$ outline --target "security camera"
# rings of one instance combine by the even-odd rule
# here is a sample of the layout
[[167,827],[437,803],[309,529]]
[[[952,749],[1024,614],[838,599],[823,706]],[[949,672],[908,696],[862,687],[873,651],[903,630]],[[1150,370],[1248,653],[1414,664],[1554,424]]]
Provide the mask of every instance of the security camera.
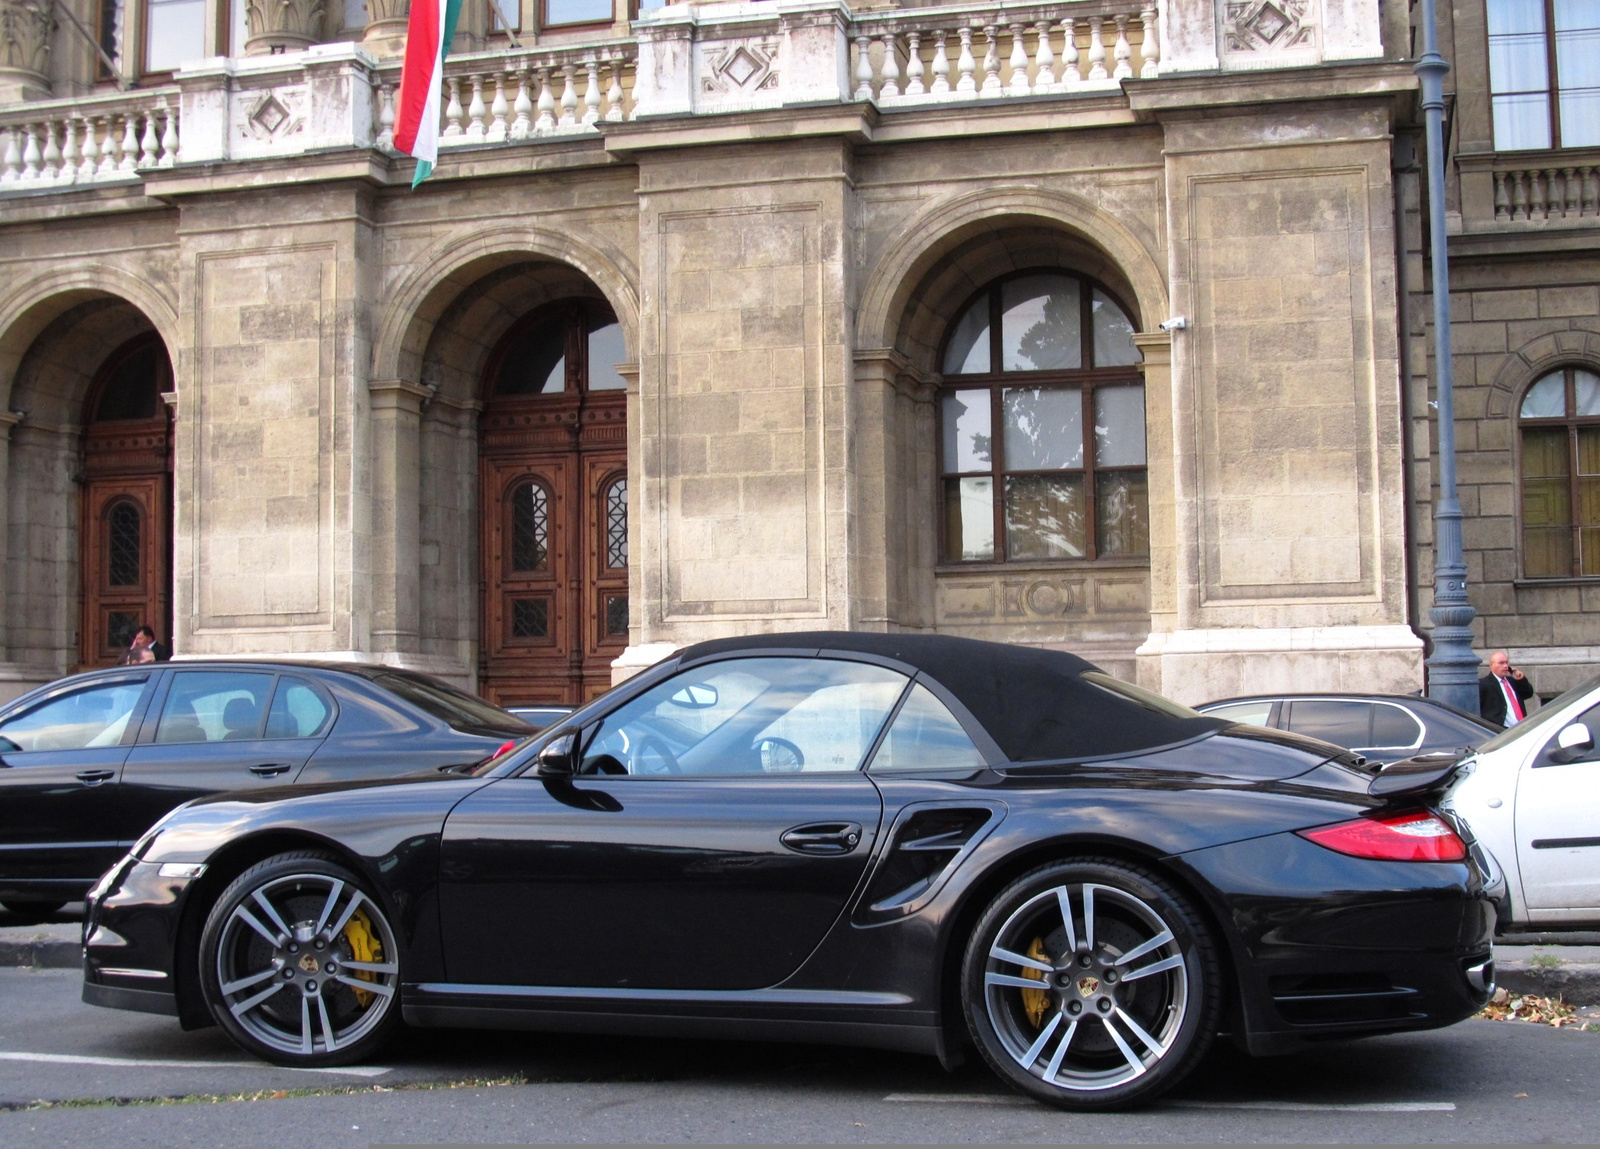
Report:
[[1186,317],[1182,316],[1176,316],[1160,323],[1159,328],[1163,331],[1169,332],[1186,329],[1187,325]]

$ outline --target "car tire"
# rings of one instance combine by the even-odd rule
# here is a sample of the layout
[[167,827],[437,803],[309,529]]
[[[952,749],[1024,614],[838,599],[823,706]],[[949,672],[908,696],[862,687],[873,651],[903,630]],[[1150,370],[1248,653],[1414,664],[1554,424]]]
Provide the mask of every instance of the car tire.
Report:
[[315,852],[291,852],[271,857],[245,870],[228,886],[209,913],[200,941],[201,988],[211,1015],[234,1042],[253,1055],[278,1064],[300,1067],[334,1066],[362,1061],[376,1051],[400,1025],[400,955],[387,910],[365,880],[332,856]]
[[1073,1110],[1110,1110],[1146,1102],[1172,1088],[1200,1062],[1215,1035],[1224,995],[1217,945],[1189,900],[1172,883],[1151,869],[1114,859],[1088,858],[1052,863],[1022,876],[993,897],[971,933],[962,967],[962,1004],[973,1040],[991,1068],[1014,1089],[1050,1105]]
[[0,902],[7,911],[16,916],[29,921],[36,921],[51,916],[58,912],[67,904],[65,900],[37,900],[7,899]]

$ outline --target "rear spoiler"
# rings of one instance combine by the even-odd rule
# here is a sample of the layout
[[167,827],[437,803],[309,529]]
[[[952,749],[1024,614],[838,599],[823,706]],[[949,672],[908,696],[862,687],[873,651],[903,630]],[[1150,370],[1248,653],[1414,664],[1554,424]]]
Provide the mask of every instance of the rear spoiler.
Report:
[[1420,797],[1440,792],[1447,788],[1469,756],[1445,753],[1419,756],[1394,762],[1384,767],[1370,783],[1368,790],[1371,797],[1389,799],[1404,796]]

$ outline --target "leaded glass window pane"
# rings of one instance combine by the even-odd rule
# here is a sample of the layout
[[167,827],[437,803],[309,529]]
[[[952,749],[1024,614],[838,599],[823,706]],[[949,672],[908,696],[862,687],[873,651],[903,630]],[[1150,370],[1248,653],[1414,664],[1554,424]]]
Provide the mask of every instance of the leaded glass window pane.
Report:
[[627,480],[623,478],[612,483],[607,492],[605,508],[607,566],[616,569],[626,568],[628,564],[628,539]]
[[1130,318],[1101,290],[1095,289],[1092,296],[1093,348],[1094,366],[1100,367],[1137,365],[1142,357],[1131,339],[1136,329]]
[[992,434],[989,390],[972,390],[948,391],[942,398],[943,466],[945,473],[957,473],[988,469],[992,462],[991,446]]
[[1005,488],[1006,555],[1014,559],[1080,558],[1086,556],[1087,520],[1085,512],[1084,481],[1081,475],[1022,475],[1007,477]]
[[1098,387],[1094,395],[1095,417],[1096,465],[1102,467],[1141,466],[1146,463],[1144,388],[1140,385]]
[[1526,574],[1530,577],[1562,577],[1572,574],[1572,554],[1568,432],[1565,428],[1525,428],[1522,433],[1522,493],[1524,560]]
[[1002,369],[1008,371],[1077,369],[1082,366],[1081,287],[1078,279],[1054,275],[1037,275],[1018,278],[1005,283],[1002,289]]
[[546,598],[520,598],[512,600],[511,632],[513,638],[538,638],[549,637],[549,604]]
[[133,503],[123,502],[113,507],[108,517],[107,543],[109,564],[108,583],[114,587],[138,586],[141,582],[142,550],[142,514]]
[[1079,388],[1006,388],[1002,396],[1005,469],[1017,471],[1076,468],[1083,467],[1083,397]]
[[140,617],[137,612],[127,611],[112,611],[107,613],[107,648],[124,648],[130,647],[140,624]]
[[951,561],[988,561],[994,559],[994,491],[992,478],[986,476],[946,480],[945,492],[946,560]]
[[945,374],[986,374],[991,370],[990,341],[989,299],[987,294],[965,312],[954,328],[947,344],[943,370]]
[[1526,393],[1520,412],[1522,418],[1559,418],[1566,414],[1564,373],[1559,371],[1539,379]]
[[512,506],[512,569],[516,571],[544,571],[548,565],[549,498],[544,486],[536,483],[527,483],[517,488],[513,495]]
[[605,632],[608,637],[626,636],[628,632],[628,597],[624,595],[610,595],[605,599]]

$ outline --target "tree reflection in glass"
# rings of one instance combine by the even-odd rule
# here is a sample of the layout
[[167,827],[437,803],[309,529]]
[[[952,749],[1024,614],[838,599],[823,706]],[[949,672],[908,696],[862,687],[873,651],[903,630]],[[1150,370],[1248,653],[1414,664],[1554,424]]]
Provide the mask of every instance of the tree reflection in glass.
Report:
[[1082,367],[1081,285],[1078,280],[1057,275],[1031,275],[1008,281],[1002,288],[1002,370],[1066,370]]
[[1005,515],[1007,556],[1014,559],[1082,558],[1086,553],[1086,522],[1082,475],[1018,475],[1007,477],[1005,485]]

